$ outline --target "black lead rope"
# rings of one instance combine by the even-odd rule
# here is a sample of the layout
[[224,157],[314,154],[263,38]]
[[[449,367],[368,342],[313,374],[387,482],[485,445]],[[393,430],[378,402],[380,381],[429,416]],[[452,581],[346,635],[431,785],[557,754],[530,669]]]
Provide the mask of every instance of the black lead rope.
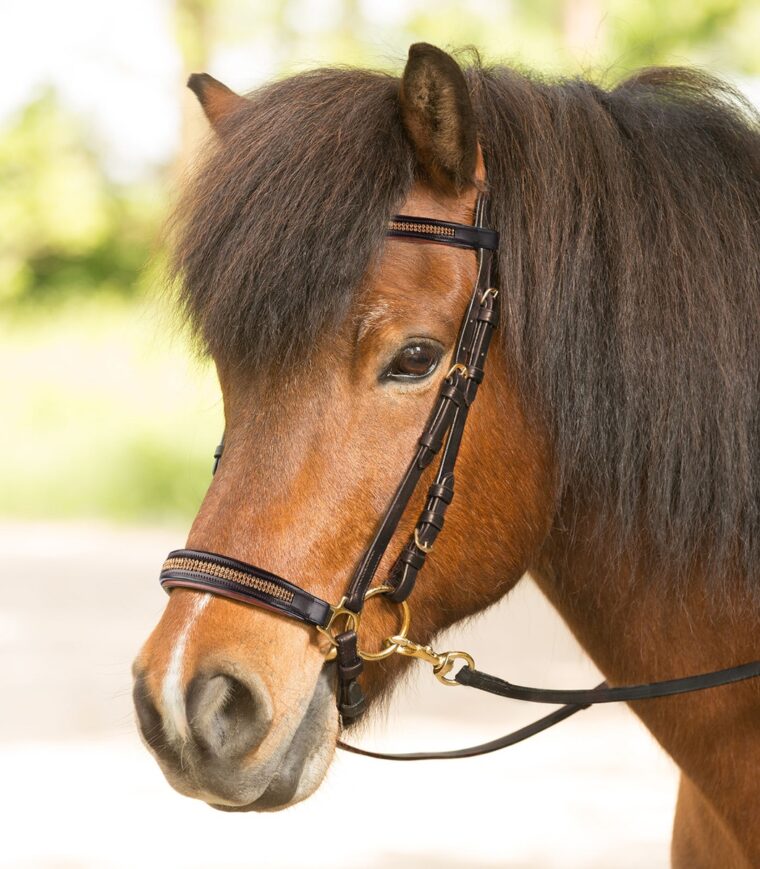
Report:
[[[475,745],[459,749],[423,752],[389,753],[360,748],[341,741],[337,742],[338,748],[350,753],[371,758],[396,761],[444,760],[470,758],[491,753],[519,743],[565,720],[580,711],[587,708],[589,704],[567,704],[547,715],[527,725],[496,739]],[[606,682],[602,682],[595,690],[599,690],[606,686]]]
[[517,685],[489,674],[464,666],[454,677],[457,683],[506,698],[528,702],[555,704],[578,704],[587,706],[605,703],[653,699],[704,690],[746,680],[760,675],[760,661],[754,661],[745,664],[697,675],[644,684],[614,687],[601,686],[588,690],[570,690],[540,689]]

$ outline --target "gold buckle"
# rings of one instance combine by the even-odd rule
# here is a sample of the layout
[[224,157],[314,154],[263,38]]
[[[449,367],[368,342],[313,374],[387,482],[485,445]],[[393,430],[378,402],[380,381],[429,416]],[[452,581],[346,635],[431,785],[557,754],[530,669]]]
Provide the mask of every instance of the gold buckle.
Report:
[[475,668],[474,660],[468,653],[461,651],[446,651],[438,654],[430,645],[417,644],[405,637],[399,636],[394,636],[389,639],[396,647],[397,652],[404,656],[416,658],[424,661],[432,666],[434,675],[442,684],[453,687],[460,686],[457,681],[449,676],[457,660],[461,660],[471,669]]
[[455,363],[449,370],[445,378],[443,378],[447,380],[452,377],[455,372],[459,372],[463,378],[467,379],[468,373],[467,366],[462,363]]
[[427,554],[432,551],[434,544],[432,543],[426,543],[420,539],[419,532],[418,528],[414,528],[414,539],[415,545],[418,549]]

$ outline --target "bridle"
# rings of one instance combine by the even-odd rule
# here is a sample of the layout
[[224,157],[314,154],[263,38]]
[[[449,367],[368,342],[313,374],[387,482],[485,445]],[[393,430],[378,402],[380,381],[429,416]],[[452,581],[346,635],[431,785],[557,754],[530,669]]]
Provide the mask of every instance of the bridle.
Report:
[[[486,196],[478,196],[472,226],[415,216],[397,215],[389,221],[387,237],[402,238],[475,250],[478,257],[476,282],[461,323],[449,371],[440,386],[438,396],[410,462],[339,604],[333,605],[271,572],[225,556],[198,550],[177,550],[170,553],[162,568],[159,581],[166,591],[179,587],[206,592],[270,610],[311,625],[331,642],[327,660],[337,660],[337,704],[344,722],[362,714],[367,703],[358,680],[365,663],[398,654],[426,661],[440,682],[449,686],[465,685],[513,699],[565,706],[527,726],[493,741],[454,751],[387,754],[338,743],[346,750],[363,755],[396,760],[438,759],[475,756],[515,744],[594,704],[669,696],[727,684],[760,675],[760,661],[689,677],[626,687],[608,687],[605,682],[591,690],[547,690],[520,686],[478,671],[470,654],[462,651],[435,652],[430,646],[413,642],[408,636],[411,619],[408,598],[444,524],[446,511],[454,496],[455,467],[468,415],[484,376],[484,368],[493,334],[499,322],[499,293],[494,278],[498,234],[485,226]],[[413,531],[391,569],[385,585],[369,587],[425,469],[441,451],[439,466]],[[357,641],[365,602],[379,594],[400,607],[400,627],[375,653],[362,649]],[[215,452],[214,472],[223,454],[224,439]]]

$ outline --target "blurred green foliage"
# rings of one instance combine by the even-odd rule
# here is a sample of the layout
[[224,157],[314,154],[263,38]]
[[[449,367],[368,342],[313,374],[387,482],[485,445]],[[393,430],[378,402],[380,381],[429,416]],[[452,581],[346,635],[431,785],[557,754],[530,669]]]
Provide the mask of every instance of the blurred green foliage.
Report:
[[[222,426],[218,389],[210,365],[193,362],[185,340],[173,334],[158,295],[161,263],[155,253],[169,188],[179,157],[168,158],[165,170],[124,186],[109,176],[105,146],[49,89],[5,122],[0,134],[0,404],[4,410],[0,427],[0,515],[26,517],[100,516],[128,520],[162,520],[191,517],[208,482],[211,451]],[[205,69],[216,52],[247,50],[253,59],[265,53],[273,70],[288,72],[325,62],[397,67],[411,41],[427,40],[448,48],[477,45],[486,61],[503,60],[555,74],[590,74],[615,78],[643,64],[692,63],[732,76],[760,75],[760,2],[741,0],[607,0],[502,0],[412,2],[385,16],[380,0],[333,0],[331,21],[304,14],[304,4],[289,0],[250,4],[247,0],[174,0],[175,40],[186,70]],[[186,159],[190,131],[201,115],[186,96],[183,155]]]
[[158,188],[146,183],[121,186],[109,179],[83,125],[61,106],[50,89],[12,118],[0,140],[0,280],[0,306],[22,303],[47,304],[77,296],[104,294],[135,294],[140,273],[145,268],[160,218]]
[[187,517],[196,510],[210,478],[213,448],[223,427],[221,405],[213,368],[194,359],[165,309],[153,302],[103,296],[90,299],[77,298],[57,304],[53,317],[24,309],[0,319],[0,392],[4,412],[0,435],[0,515],[30,518],[97,516],[125,520],[169,521]]

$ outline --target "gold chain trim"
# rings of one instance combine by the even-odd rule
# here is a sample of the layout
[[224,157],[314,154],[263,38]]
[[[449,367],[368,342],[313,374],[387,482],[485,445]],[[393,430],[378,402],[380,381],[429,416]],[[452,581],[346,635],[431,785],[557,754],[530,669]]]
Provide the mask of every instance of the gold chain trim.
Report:
[[431,234],[451,238],[455,237],[455,232],[453,228],[430,224],[391,220],[389,223],[389,229],[397,231],[408,231]]
[[183,557],[176,557],[165,560],[161,571],[181,570],[206,573],[220,579],[230,580],[245,586],[252,588],[288,603],[292,602],[294,596],[292,592],[277,585],[268,580],[247,574],[237,569],[198,559]]

